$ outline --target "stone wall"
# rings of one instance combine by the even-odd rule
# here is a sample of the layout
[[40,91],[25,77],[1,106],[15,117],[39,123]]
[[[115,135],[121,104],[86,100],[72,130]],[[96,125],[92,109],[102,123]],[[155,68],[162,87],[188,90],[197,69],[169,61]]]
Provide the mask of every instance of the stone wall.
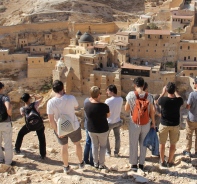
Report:
[[[47,62],[44,62],[44,61],[43,57],[38,57],[32,58],[34,57],[29,57],[28,60],[28,78],[37,78],[50,77],[52,76],[52,72],[55,67],[56,62],[57,61],[52,59]],[[33,60],[34,62],[31,61]]]

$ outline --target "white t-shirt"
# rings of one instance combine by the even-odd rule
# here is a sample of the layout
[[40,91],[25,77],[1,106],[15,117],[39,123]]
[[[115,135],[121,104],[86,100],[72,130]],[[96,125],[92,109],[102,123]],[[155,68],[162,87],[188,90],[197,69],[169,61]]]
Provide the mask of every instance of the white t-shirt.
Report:
[[73,126],[76,131],[80,126],[80,125],[77,118],[75,114],[75,107],[78,107],[78,103],[75,97],[71,95],[66,95],[66,94],[59,98],[55,97],[54,97],[48,101],[47,106],[47,114],[54,114],[54,118],[57,123],[58,117],[59,119],[59,114],[66,114],[70,117],[73,122]]
[[122,97],[113,97],[113,96],[105,100],[105,103],[109,106],[110,112],[110,116],[108,119],[107,117],[108,123],[112,124],[116,123],[120,121],[120,115],[122,107],[123,101]]

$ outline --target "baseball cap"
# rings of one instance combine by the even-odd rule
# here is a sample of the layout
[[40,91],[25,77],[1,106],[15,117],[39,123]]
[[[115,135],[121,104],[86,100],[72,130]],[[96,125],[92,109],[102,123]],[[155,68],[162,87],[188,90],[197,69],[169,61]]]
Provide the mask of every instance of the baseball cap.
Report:
[[1,81],[0,83],[0,88],[1,90],[4,86],[4,85]]

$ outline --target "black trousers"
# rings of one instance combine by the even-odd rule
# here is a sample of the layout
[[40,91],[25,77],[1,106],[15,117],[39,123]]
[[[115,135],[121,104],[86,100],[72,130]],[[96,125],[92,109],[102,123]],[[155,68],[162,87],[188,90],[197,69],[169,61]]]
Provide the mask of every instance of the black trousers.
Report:
[[[41,129],[36,131],[38,138],[39,142],[39,146],[40,154],[43,158],[44,157],[46,156],[46,142],[45,135],[44,131],[45,129],[44,125],[42,129],[41,127]],[[20,150],[22,144],[23,138],[24,136],[30,132],[30,131],[26,126],[25,124],[20,130],[18,134],[17,139],[15,144],[15,148],[16,150]]]

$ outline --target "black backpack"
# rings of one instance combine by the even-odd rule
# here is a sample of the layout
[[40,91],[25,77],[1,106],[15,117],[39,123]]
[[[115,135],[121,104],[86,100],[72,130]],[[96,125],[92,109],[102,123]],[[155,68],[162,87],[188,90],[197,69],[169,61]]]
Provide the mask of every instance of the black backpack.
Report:
[[29,130],[31,131],[35,131],[39,130],[44,127],[43,121],[40,115],[37,111],[34,106],[35,104],[35,102],[32,103],[27,107],[24,108],[25,118],[26,125]]
[[2,100],[4,95],[0,95],[0,122],[3,122],[8,118],[7,109],[3,101],[4,100]]

